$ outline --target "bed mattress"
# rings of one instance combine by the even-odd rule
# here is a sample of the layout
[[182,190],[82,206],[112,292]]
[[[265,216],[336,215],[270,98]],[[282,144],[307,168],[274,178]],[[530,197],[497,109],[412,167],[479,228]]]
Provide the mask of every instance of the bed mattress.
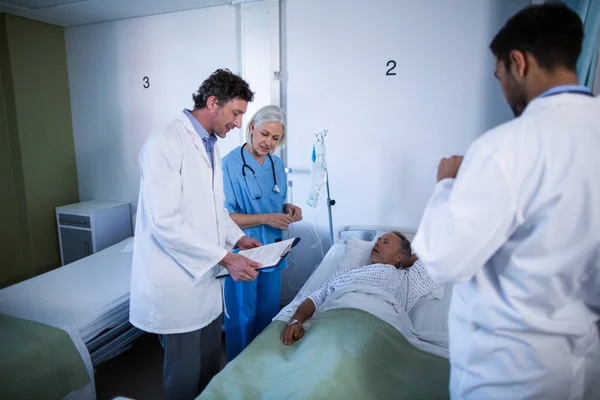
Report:
[[130,279],[132,259],[132,253],[121,252],[131,237],[98,253],[9,287],[0,291],[0,312],[61,327],[67,327],[78,332],[84,342],[88,342],[100,333],[127,318],[129,307]]

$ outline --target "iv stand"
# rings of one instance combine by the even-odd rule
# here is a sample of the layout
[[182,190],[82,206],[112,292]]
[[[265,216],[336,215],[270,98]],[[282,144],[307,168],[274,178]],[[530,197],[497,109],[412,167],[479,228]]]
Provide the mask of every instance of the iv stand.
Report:
[[[337,204],[335,200],[331,199],[330,194],[329,179],[327,161],[326,159],[324,165],[325,172],[325,176],[327,195],[327,200],[328,216],[329,226],[330,242],[332,247],[334,244],[334,238],[332,216],[332,212],[331,207]],[[322,143],[325,148],[325,138],[328,132],[329,131],[325,130],[321,132],[316,134],[315,134],[318,141]]]

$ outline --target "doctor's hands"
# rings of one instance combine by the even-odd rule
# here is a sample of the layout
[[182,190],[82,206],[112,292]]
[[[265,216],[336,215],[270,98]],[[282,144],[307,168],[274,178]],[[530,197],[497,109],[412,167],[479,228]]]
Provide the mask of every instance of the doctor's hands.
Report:
[[273,213],[271,214],[264,214],[265,224],[277,229],[287,230],[288,225],[292,223],[292,217],[283,213]]
[[437,182],[439,182],[444,179],[451,178],[453,179],[456,178],[459,169],[463,160],[463,156],[452,156],[448,158],[443,158],[438,165]]
[[262,266],[261,264],[253,261],[241,255],[228,252],[227,255],[218,263],[227,269],[231,277],[236,281],[253,281],[259,273],[254,269]]
[[262,246],[262,245],[258,240],[251,238],[247,236],[242,236],[237,243],[237,247],[241,250],[245,250],[253,248]]
[[284,213],[289,215],[292,219],[292,222],[298,222],[302,220],[302,210],[301,208],[290,203],[286,203],[284,206]]

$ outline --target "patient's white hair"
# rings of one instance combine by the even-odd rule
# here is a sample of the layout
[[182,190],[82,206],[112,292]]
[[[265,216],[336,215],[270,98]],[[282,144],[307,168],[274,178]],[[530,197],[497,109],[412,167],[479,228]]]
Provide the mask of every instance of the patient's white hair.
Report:
[[276,122],[281,124],[283,128],[283,131],[280,139],[277,144],[277,148],[284,146],[287,140],[286,123],[286,117],[284,112],[278,106],[272,105],[268,105],[259,109],[252,117],[248,123],[246,129],[246,139],[247,143],[251,144],[251,127],[253,122],[255,130],[258,130],[263,123],[272,122]]

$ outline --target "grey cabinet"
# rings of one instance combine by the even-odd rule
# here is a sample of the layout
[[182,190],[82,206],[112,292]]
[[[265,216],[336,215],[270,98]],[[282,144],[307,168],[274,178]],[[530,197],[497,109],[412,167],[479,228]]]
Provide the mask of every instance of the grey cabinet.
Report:
[[79,259],[86,257],[92,254],[92,233],[88,230],[80,230],[63,227],[60,230],[60,234],[63,252],[62,256],[63,258],[63,264],[68,264]]
[[101,201],[89,201],[55,208],[59,233],[59,238],[62,264],[65,265],[91,255],[108,247],[116,244],[132,236],[132,226],[130,208],[128,203]]

